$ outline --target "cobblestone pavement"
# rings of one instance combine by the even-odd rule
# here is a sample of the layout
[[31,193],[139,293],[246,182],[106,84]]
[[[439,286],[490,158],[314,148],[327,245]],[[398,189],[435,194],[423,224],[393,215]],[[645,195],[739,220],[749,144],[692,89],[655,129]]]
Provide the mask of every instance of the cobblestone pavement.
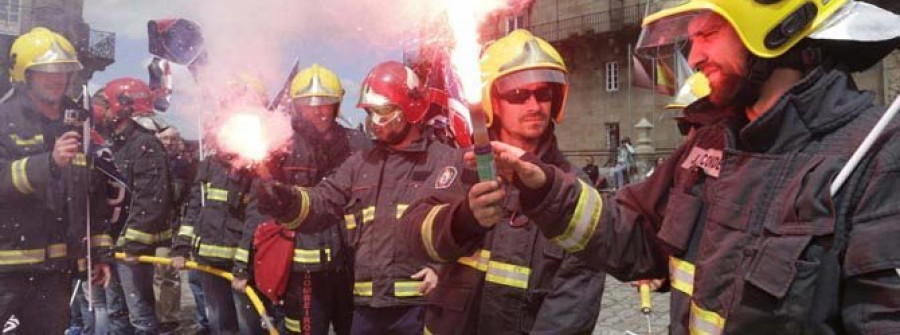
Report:
[[[647,319],[639,310],[640,301],[638,291],[627,284],[621,282],[608,275],[603,297],[601,310],[597,325],[592,334],[597,335],[627,335],[632,333],[640,335],[647,334]],[[652,297],[651,328],[653,334],[668,334],[666,327],[669,323],[669,293],[651,293]]]

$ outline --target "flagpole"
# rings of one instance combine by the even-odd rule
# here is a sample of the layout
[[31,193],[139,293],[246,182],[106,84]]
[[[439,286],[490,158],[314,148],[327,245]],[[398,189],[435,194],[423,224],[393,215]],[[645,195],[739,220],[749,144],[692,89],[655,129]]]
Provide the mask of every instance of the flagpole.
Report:
[[[632,86],[634,85],[632,76],[634,56],[632,50],[632,46],[629,42],[628,47],[628,90],[627,94],[628,94],[627,108],[628,114],[625,119],[629,126],[632,124],[633,106]],[[613,143],[613,147],[617,147],[618,143]]]

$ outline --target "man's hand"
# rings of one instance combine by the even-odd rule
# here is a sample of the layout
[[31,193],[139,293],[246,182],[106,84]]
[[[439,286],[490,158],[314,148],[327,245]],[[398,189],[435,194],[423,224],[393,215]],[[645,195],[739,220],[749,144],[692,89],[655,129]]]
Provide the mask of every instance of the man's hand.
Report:
[[186,257],[176,256],[172,257],[172,261],[171,266],[177,270],[184,270],[186,266]]
[[80,135],[76,132],[70,131],[65,133],[56,140],[54,146],[52,153],[52,157],[55,164],[59,167],[64,167],[71,163],[76,154],[80,152],[81,147],[80,140]]
[[136,255],[125,252],[124,254],[124,258],[122,262],[128,265],[135,265],[139,263],[139,255]]
[[291,186],[272,181],[266,182],[260,182],[257,192],[257,202],[260,213],[272,216],[277,220],[282,222],[290,220],[292,216],[297,214],[300,209],[295,207],[301,206],[297,200],[298,195]]
[[468,193],[468,199],[470,208],[477,222],[484,228],[491,228],[502,219],[504,212],[500,206],[500,202],[504,199],[506,195],[500,184],[499,179],[494,181],[481,182],[474,185]]
[[415,274],[410,277],[413,279],[418,280],[422,280],[422,283],[419,288],[419,292],[426,296],[437,286],[438,282],[438,278],[437,274],[434,269],[429,267],[425,267]]
[[649,280],[643,280],[628,282],[629,285],[634,288],[639,288],[641,284],[645,282],[647,283],[650,289],[650,291],[657,291],[662,285],[664,281],[663,279],[651,279]]
[[[538,189],[544,186],[547,178],[543,171],[536,165],[522,159],[526,152],[522,149],[502,142],[492,141],[491,143],[494,153],[495,167],[499,176],[511,183],[516,176],[526,187],[533,189]],[[465,153],[464,158],[467,164],[471,167],[476,167],[475,154],[470,151]]]
[[92,266],[92,270],[91,285],[101,285],[104,289],[108,286],[111,276],[111,270],[109,264],[103,263],[93,263]]
[[248,284],[248,279],[246,278],[238,278],[236,277],[232,280],[231,285],[233,290],[243,293],[245,290]]

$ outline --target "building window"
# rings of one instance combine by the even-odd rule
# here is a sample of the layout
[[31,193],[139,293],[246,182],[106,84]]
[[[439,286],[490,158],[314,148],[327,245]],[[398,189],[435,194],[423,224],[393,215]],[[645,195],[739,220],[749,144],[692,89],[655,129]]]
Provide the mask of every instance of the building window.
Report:
[[517,29],[524,28],[525,15],[517,15],[513,16],[507,17],[506,22],[506,33],[508,34]]
[[606,141],[607,149],[614,150],[618,148],[620,135],[619,127],[619,123],[605,123],[606,133]]
[[20,0],[0,0],[0,34],[18,35],[20,31],[20,12],[21,14]]
[[619,67],[618,62],[608,62],[605,67],[606,73],[606,92],[614,92],[619,90]]

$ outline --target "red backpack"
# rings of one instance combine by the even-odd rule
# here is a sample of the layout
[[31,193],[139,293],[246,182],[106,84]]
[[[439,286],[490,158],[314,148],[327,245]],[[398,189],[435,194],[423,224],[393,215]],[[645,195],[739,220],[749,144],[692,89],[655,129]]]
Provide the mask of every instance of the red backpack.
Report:
[[255,231],[253,244],[254,248],[254,281],[260,292],[274,302],[279,303],[286,290],[291,269],[294,250],[294,231],[285,228],[272,220],[269,220],[259,225]]

